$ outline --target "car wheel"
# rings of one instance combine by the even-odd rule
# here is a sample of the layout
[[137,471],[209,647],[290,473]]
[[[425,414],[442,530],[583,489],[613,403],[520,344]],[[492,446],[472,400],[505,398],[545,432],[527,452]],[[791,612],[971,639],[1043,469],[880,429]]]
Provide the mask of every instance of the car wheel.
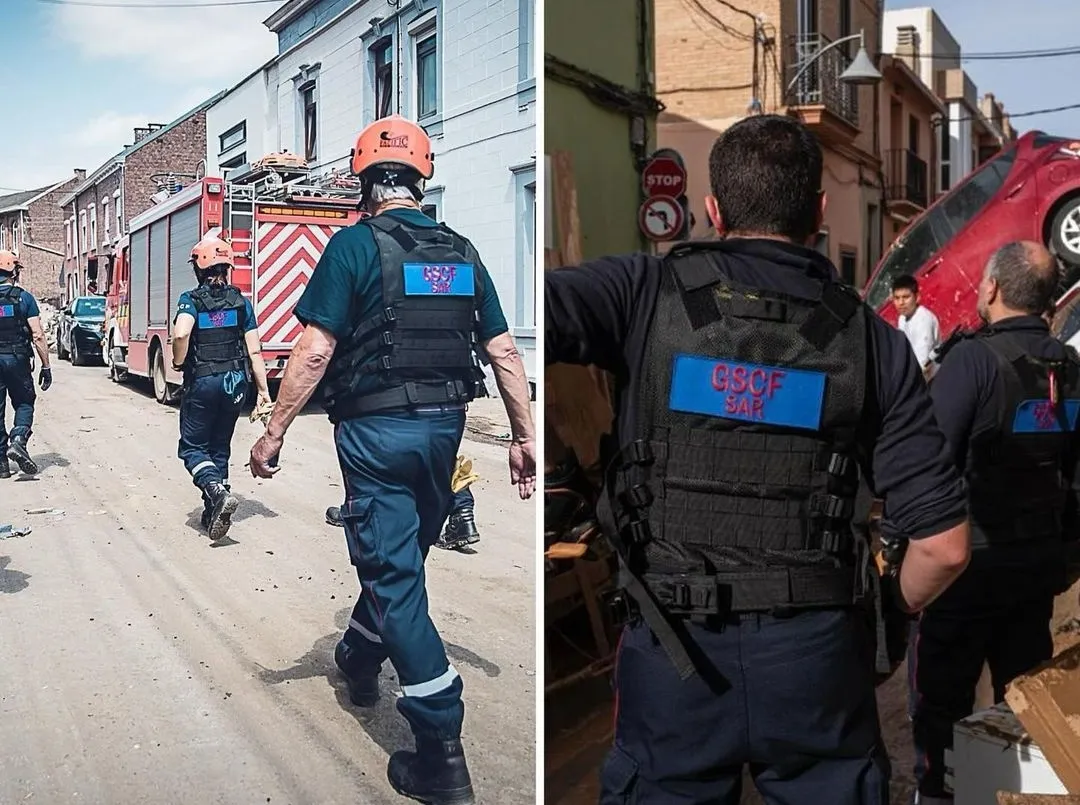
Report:
[[73,366],[82,366],[83,360],[78,348],[77,341],[73,339],[71,343],[71,362]]
[[1050,236],[1050,247],[1057,256],[1070,267],[1080,267],[1080,195],[1066,201],[1055,215],[1051,225]]
[[161,348],[155,350],[153,369],[153,382],[155,398],[161,405],[170,405],[175,403],[179,397],[179,391],[174,385],[167,382],[163,351]]

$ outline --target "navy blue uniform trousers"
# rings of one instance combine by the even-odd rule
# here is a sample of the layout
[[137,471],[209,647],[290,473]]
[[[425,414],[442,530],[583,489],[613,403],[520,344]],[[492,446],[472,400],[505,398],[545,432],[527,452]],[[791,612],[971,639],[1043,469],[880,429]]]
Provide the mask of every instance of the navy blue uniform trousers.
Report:
[[1047,551],[1016,545],[1013,549],[974,550],[971,564],[954,584],[923,612],[910,631],[908,657],[909,709],[916,752],[915,771],[919,792],[926,796],[944,797],[944,752],[953,746],[953,724],[973,713],[976,689],[985,662],[989,667],[996,702],[1003,701],[1007,683],[1050,658],[1054,651],[1050,625],[1057,582],[1063,580],[1063,561],[1033,561],[1035,555]]
[[465,408],[448,406],[368,415],[339,423],[335,429],[335,441],[347,493],[342,515],[351,560],[359,577],[362,591],[343,639],[350,648],[350,674],[376,674],[387,658],[396,670],[403,694],[397,705],[417,737],[445,740],[459,739],[464,715],[461,678],[448,660],[441,638],[429,616],[424,566],[430,547],[437,539],[451,506],[450,482],[465,424]]
[[467,508],[474,508],[474,498],[470,486],[453,494],[451,510],[456,511]]
[[0,355],[0,456],[5,456],[7,452],[9,435],[5,425],[6,413],[5,399],[10,399],[14,414],[13,426],[10,432],[12,437],[22,434],[29,436],[32,427],[36,397],[36,392],[29,359],[10,355]]
[[751,614],[733,616],[717,626],[688,625],[690,638],[708,664],[705,671],[683,681],[647,626],[638,622],[624,629],[616,660],[616,739],[601,773],[601,805],[739,805],[745,765],[768,805],[889,805],[890,764],[880,736],[874,688],[872,642],[866,615],[852,609],[803,612],[788,618]]
[[[195,485],[203,491],[210,482],[228,482],[232,437],[248,391],[248,381],[245,372],[237,371],[194,379],[185,386],[180,406],[180,434],[178,455],[191,475]],[[204,503],[208,502],[204,491]]]

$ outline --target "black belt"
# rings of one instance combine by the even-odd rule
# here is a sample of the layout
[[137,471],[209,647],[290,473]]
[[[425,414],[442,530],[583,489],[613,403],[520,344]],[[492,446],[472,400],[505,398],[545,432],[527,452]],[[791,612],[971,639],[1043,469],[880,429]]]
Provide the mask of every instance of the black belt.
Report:
[[246,371],[246,360],[237,359],[235,360],[200,364],[193,370],[192,374],[193,378],[200,378],[237,371]]
[[672,615],[694,617],[749,612],[762,612],[845,606],[851,606],[856,601],[855,570],[851,568],[824,566],[794,566],[792,567],[746,568],[710,575],[692,576],[645,573],[644,581],[667,612]]
[[409,382],[397,387],[351,398],[344,404],[335,403],[327,408],[332,420],[336,422],[370,413],[387,409],[404,408],[427,405],[454,404],[464,404],[470,402],[473,397],[470,393],[471,383],[457,380],[441,383],[425,383]]

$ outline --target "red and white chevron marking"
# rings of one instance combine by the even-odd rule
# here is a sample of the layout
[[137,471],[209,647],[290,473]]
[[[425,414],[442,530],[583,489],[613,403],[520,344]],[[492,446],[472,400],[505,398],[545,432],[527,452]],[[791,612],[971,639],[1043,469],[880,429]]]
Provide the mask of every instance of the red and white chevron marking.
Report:
[[262,343],[266,348],[291,348],[302,331],[302,326],[292,313],[329,239],[339,227],[315,224],[292,224],[261,222],[257,226],[257,250],[256,311]]

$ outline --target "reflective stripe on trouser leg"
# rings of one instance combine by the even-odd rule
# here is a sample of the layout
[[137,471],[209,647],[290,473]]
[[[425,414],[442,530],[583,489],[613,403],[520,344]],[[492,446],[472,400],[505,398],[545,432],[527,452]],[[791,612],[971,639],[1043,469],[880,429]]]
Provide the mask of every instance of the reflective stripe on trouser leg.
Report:
[[350,650],[349,666],[358,673],[378,672],[387,658],[387,651],[374,621],[369,614],[369,610],[364,601],[363,590],[353,609],[343,640]]
[[221,474],[210,453],[221,400],[220,380],[211,377],[196,379],[185,391],[180,405],[178,455],[192,477],[194,485],[202,489],[209,483],[222,481]]
[[404,694],[397,705],[417,736],[445,741],[460,738],[464,712],[461,679],[449,664],[441,638],[429,616],[421,540],[425,534],[438,531],[448,510],[451,493],[449,485],[464,424],[463,411],[446,414],[368,416],[338,424],[335,434],[347,495],[342,514],[350,553],[364,591],[354,612],[354,621],[366,627],[371,623],[396,671]]

